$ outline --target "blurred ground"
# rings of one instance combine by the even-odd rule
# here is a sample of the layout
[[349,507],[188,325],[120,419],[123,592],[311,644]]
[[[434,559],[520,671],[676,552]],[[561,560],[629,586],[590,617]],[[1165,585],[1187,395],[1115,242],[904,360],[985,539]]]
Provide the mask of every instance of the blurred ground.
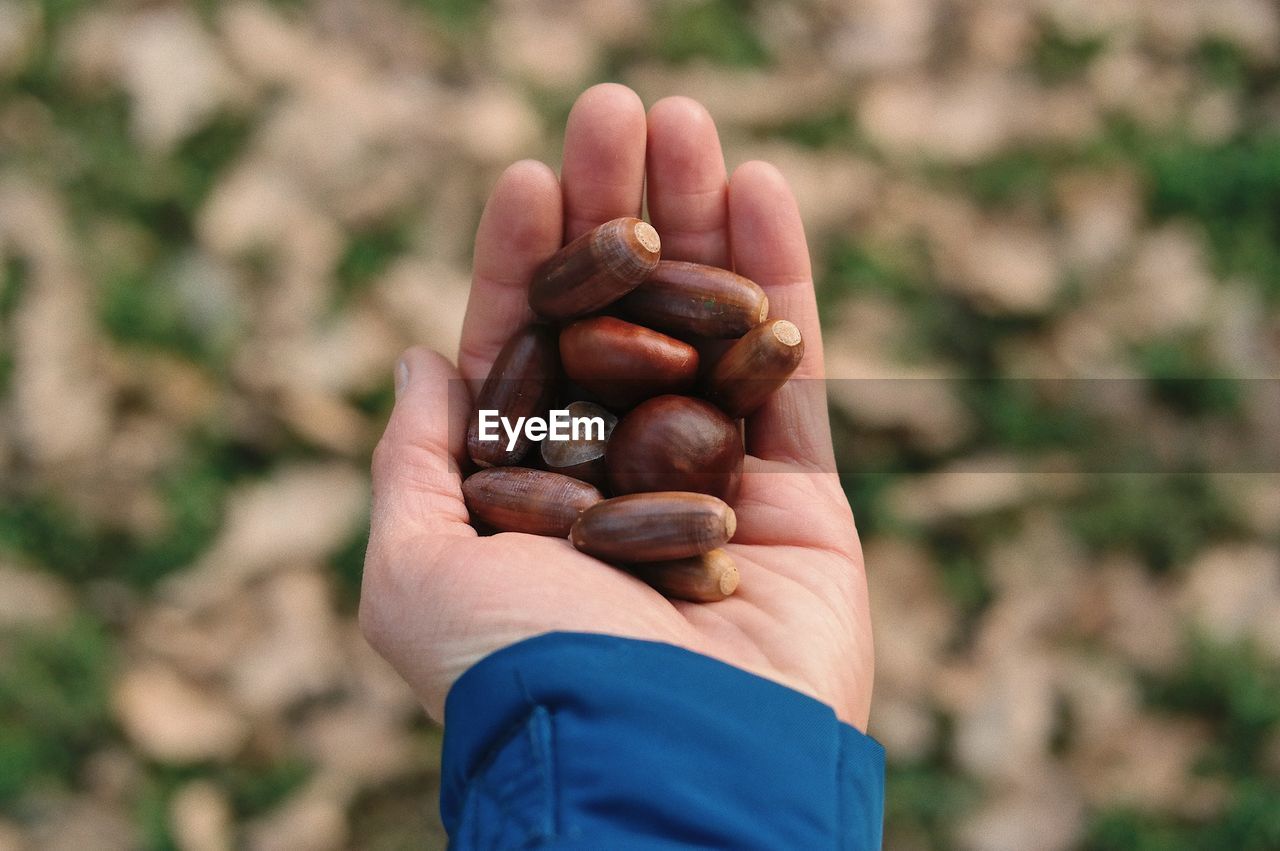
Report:
[[[888,748],[890,849],[1280,849],[1280,465],[1243,461],[1273,449],[1280,404],[1280,6],[1265,0],[864,0],[860,2],[351,0],[179,3],[0,0],[0,849],[441,848],[435,798],[439,740],[398,680],[365,648],[352,621],[366,529],[367,458],[391,402],[390,363],[414,341],[454,350],[466,295],[470,242],[483,197],[502,165],[525,155],[558,161],[557,141],[572,97],[600,78],[630,83],[649,102],[672,92],[700,97],[720,123],[730,163],[770,158],[792,179],[813,238],[832,375],[902,380],[832,385],[842,470],[865,542],[876,618],[879,675],[871,730]],[[1201,463],[1176,472],[1161,448],[1174,444]]]

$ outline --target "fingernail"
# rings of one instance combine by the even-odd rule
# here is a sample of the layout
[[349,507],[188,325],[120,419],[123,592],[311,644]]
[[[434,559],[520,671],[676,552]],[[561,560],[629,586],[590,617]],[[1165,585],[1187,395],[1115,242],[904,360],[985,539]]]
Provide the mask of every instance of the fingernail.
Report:
[[394,386],[395,392],[397,399],[402,394],[409,381],[409,370],[407,362],[401,358],[397,363],[394,370]]

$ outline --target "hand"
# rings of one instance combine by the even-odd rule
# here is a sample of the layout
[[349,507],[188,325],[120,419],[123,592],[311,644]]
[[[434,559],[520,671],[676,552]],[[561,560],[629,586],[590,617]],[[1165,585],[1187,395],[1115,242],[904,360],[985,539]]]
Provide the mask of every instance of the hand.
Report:
[[[646,115],[639,98],[628,88],[606,83],[584,92],[568,117],[561,180],[544,164],[527,160],[508,167],[493,189],[477,231],[473,281],[456,371],[443,357],[421,347],[408,350],[397,367],[397,403],[373,459],[374,504],[359,618],[368,640],[405,676],[433,718],[442,719],[446,691],[465,670],[494,650],[547,631],[595,632],[672,643],[791,686],[832,706],[840,719],[865,730],[874,669],[863,559],[850,509],[835,472],[825,397],[821,338],[807,246],[795,201],[779,171],[762,162],[746,162],[728,180],[717,133],[706,110],[688,98],[665,98]],[[748,442],[736,536],[729,546],[742,578],[737,594],[713,605],[670,601],[629,575],[574,550],[567,540],[511,533],[479,538],[470,525],[460,490],[463,437],[473,398],[505,340],[531,318],[525,291],[534,267],[567,240],[612,217],[640,215],[646,175],[650,217],[662,238],[662,257],[731,267],[767,290],[772,315],[796,322],[807,341],[804,359],[795,376],[746,425]]]

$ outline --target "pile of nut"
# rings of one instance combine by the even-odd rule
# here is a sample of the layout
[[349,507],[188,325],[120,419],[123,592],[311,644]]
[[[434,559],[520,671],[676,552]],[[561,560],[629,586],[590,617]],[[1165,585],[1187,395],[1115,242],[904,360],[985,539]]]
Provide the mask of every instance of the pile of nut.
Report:
[[[607,222],[567,244],[538,268],[530,284],[529,303],[540,320],[516,333],[501,350],[480,393],[468,427],[467,450],[479,470],[466,479],[462,489],[472,521],[479,529],[567,537],[578,550],[626,569],[669,597],[702,602],[724,599],[738,587],[738,570],[723,546],[733,537],[737,523],[732,507],[740,488],[744,456],[743,419],[757,409],[794,373],[804,353],[799,328],[785,319],[768,319],[768,297],[756,283],[724,269],[687,262],[660,261],[659,233],[642,220],[626,217]],[[495,412],[507,421],[544,416],[556,405],[564,405],[571,417],[600,417],[605,431],[581,439],[537,442],[527,435],[482,440],[480,411]]]

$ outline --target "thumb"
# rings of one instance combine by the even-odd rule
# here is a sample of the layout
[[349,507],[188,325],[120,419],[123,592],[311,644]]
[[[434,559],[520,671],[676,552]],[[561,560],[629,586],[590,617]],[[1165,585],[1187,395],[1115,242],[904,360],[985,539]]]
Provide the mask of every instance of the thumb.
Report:
[[371,537],[379,541],[400,540],[421,534],[474,535],[462,497],[461,487],[465,432],[471,406],[468,390],[454,366],[440,354],[421,346],[405,350],[395,367],[396,402],[385,431],[373,453],[372,468],[373,507]]

